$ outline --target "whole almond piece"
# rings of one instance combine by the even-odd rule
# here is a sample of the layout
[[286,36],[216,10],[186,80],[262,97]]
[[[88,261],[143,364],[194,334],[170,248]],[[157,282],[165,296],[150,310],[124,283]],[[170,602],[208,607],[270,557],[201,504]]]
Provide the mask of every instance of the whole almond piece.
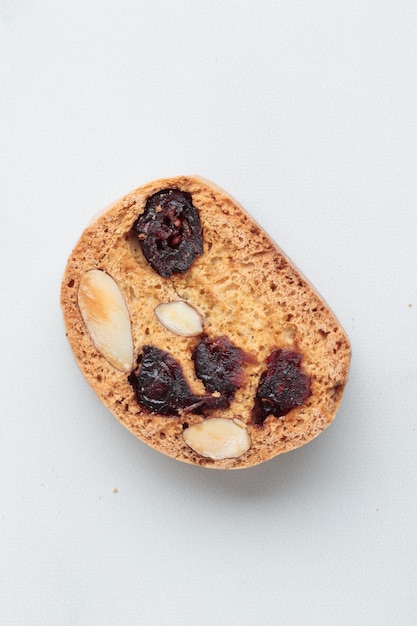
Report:
[[102,354],[111,365],[124,372],[130,372],[133,368],[133,343],[129,313],[123,296],[120,289],[114,280],[106,272],[99,270],[90,270],[84,274],[80,282],[78,293],[78,304],[85,324],[96,349]]
[[191,306],[180,300],[159,304],[154,310],[156,316],[162,325],[175,334],[182,336],[196,336],[202,333],[203,329],[203,323],[201,315]]
[[192,425],[183,432],[183,436],[185,443],[201,456],[217,460],[222,460],[230,458],[237,458],[241,456],[250,449],[251,441],[245,425],[240,419],[212,418],[204,420],[200,423]]

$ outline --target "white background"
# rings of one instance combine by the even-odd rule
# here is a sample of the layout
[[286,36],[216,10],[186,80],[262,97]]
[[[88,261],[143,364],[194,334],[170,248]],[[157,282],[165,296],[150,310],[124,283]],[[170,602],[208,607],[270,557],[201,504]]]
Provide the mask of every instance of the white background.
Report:
[[[417,219],[417,4],[415,0],[141,1],[58,1],[0,0],[1,135],[0,139],[1,405],[0,434],[0,624],[5,625],[210,625],[407,626],[417,624]],[[235,196],[291,257],[331,305],[351,338],[353,355],[349,385],[335,423],[313,443],[252,469],[234,472],[208,470],[184,465],[158,454],[134,438],[102,406],[77,369],[65,337],[59,304],[60,281],[69,253],[92,215],[114,200],[154,178],[196,173],[212,180]]]

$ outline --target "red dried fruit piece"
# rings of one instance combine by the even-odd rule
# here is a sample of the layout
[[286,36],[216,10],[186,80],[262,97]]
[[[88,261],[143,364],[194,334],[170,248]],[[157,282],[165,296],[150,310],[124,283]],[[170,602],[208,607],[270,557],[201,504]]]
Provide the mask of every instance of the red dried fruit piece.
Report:
[[212,392],[218,391],[221,395],[229,400],[232,400],[237,389],[243,386],[245,383],[244,373],[242,367],[243,363],[250,359],[241,349],[237,347],[229,340],[227,336],[222,336],[212,339],[205,336],[200,342],[193,353],[193,357],[197,376],[201,379],[206,389]]
[[310,391],[310,378],[301,368],[302,355],[292,350],[277,349],[270,354],[266,361],[267,369],[261,376],[260,382],[257,390],[253,414],[253,420],[255,424],[262,424],[269,415],[281,417],[287,414],[292,408],[302,405],[308,398]]
[[143,214],[138,217],[133,226],[133,230],[137,233],[143,254],[152,268],[162,277],[169,277],[173,274],[186,272],[197,257],[203,253],[202,229],[199,215],[192,203],[192,198],[190,193],[174,189],[166,189],[158,192],[148,198]]
[[184,375],[180,364],[168,353],[154,346],[146,345],[143,348],[143,354],[138,359],[138,368],[128,376],[128,380],[134,389],[138,403],[151,412],[163,415],[177,415],[180,410],[199,413],[203,409],[225,408],[228,404],[224,398],[207,395],[200,396],[193,393],[189,387]]

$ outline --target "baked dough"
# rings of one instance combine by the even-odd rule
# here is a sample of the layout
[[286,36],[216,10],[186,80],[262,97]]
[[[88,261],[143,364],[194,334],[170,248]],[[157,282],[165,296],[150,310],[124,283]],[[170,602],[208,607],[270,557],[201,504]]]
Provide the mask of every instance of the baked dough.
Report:
[[[351,352],[348,338],[336,318],[318,294],[271,239],[237,202],[215,185],[199,177],[182,176],[153,181],[133,191],[114,204],[87,227],[69,258],[62,283],[61,301],[68,339],[79,367],[94,391],[114,416],[140,440],[162,453],[181,461],[217,469],[248,468],[305,444],[323,431],[334,420],[347,381]],[[162,303],[183,300],[201,315],[204,325],[204,335],[210,337],[226,337],[247,356],[242,364],[245,381],[225,408],[213,408],[206,412],[180,411],[178,415],[162,415],[152,412],[140,405],[129,378],[129,372],[116,368],[97,348],[79,307],[79,289],[83,277],[92,269],[102,271],[109,275],[120,289],[127,307],[133,343],[132,371],[145,345],[151,345],[170,354],[178,362],[193,393],[203,395],[207,393],[202,381],[197,377],[192,356],[200,340],[200,336],[181,336],[162,324],[155,314],[155,308]],[[201,221],[204,253],[197,257],[187,271],[164,278],[151,268],[143,254],[139,239],[132,228],[150,196],[163,189],[177,189],[190,194]],[[254,423],[253,411],[256,392],[269,355],[278,349],[294,351],[302,356],[302,369],[311,381],[306,401],[279,418],[269,414],[262,423]],[[224,455],[194,449],[187,443],[193,439],[184,435],[188,428],[214,418],[232,420],[244,432],[247,450],[234,456],[229,447]],[[213,422],[202,429],[213,431],[219,422]]]

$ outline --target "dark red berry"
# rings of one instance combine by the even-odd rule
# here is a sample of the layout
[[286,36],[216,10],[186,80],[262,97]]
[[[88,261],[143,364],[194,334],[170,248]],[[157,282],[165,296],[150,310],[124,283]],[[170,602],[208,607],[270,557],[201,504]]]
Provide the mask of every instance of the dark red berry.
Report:
[[203,253],[202,228],[198,212],[192,203],[191,194],[174,189],[166,189],[156,193],[148,198],[143,214],[138,217],[133,226],[133,230],[138,236],[143,253],[150,266],[162,277],[168,277],[176,273],[183,273],[188,270],[196,258]]
[[224,398],[207,395],[200,396],[192,393],[185,378],[180,364],[168,353],[154,346],[146,345],[143,349],[143,353],[138,360],[138,368],[127,377],[134,390],[138,403],[151,412],[163,415],[178,415],[179,410],[199,412],[204,409],[225,408],[228,404]]
[[193,357],[197,376],[201,379],[206,389],[212,392],[218,391],[223,396],[229,400],[232,400],[237,389],[243,386],[245,382],[244,373],[242,367],[245,360],[247,360],[244,352],[233,344],[226,336],[223,336],[212,339],[204,336],[193,353]]
[[253,415],[253,421],[257,424],[262,424],[268,415],[279,417],[286,415],[292,408],[302,405],[308,398],[310,391],[310,378],[301,368],[302,355],[294,351],[279,349],[272,352],[266,361],[267,369],[261,376],[260,382],[257,390]]

